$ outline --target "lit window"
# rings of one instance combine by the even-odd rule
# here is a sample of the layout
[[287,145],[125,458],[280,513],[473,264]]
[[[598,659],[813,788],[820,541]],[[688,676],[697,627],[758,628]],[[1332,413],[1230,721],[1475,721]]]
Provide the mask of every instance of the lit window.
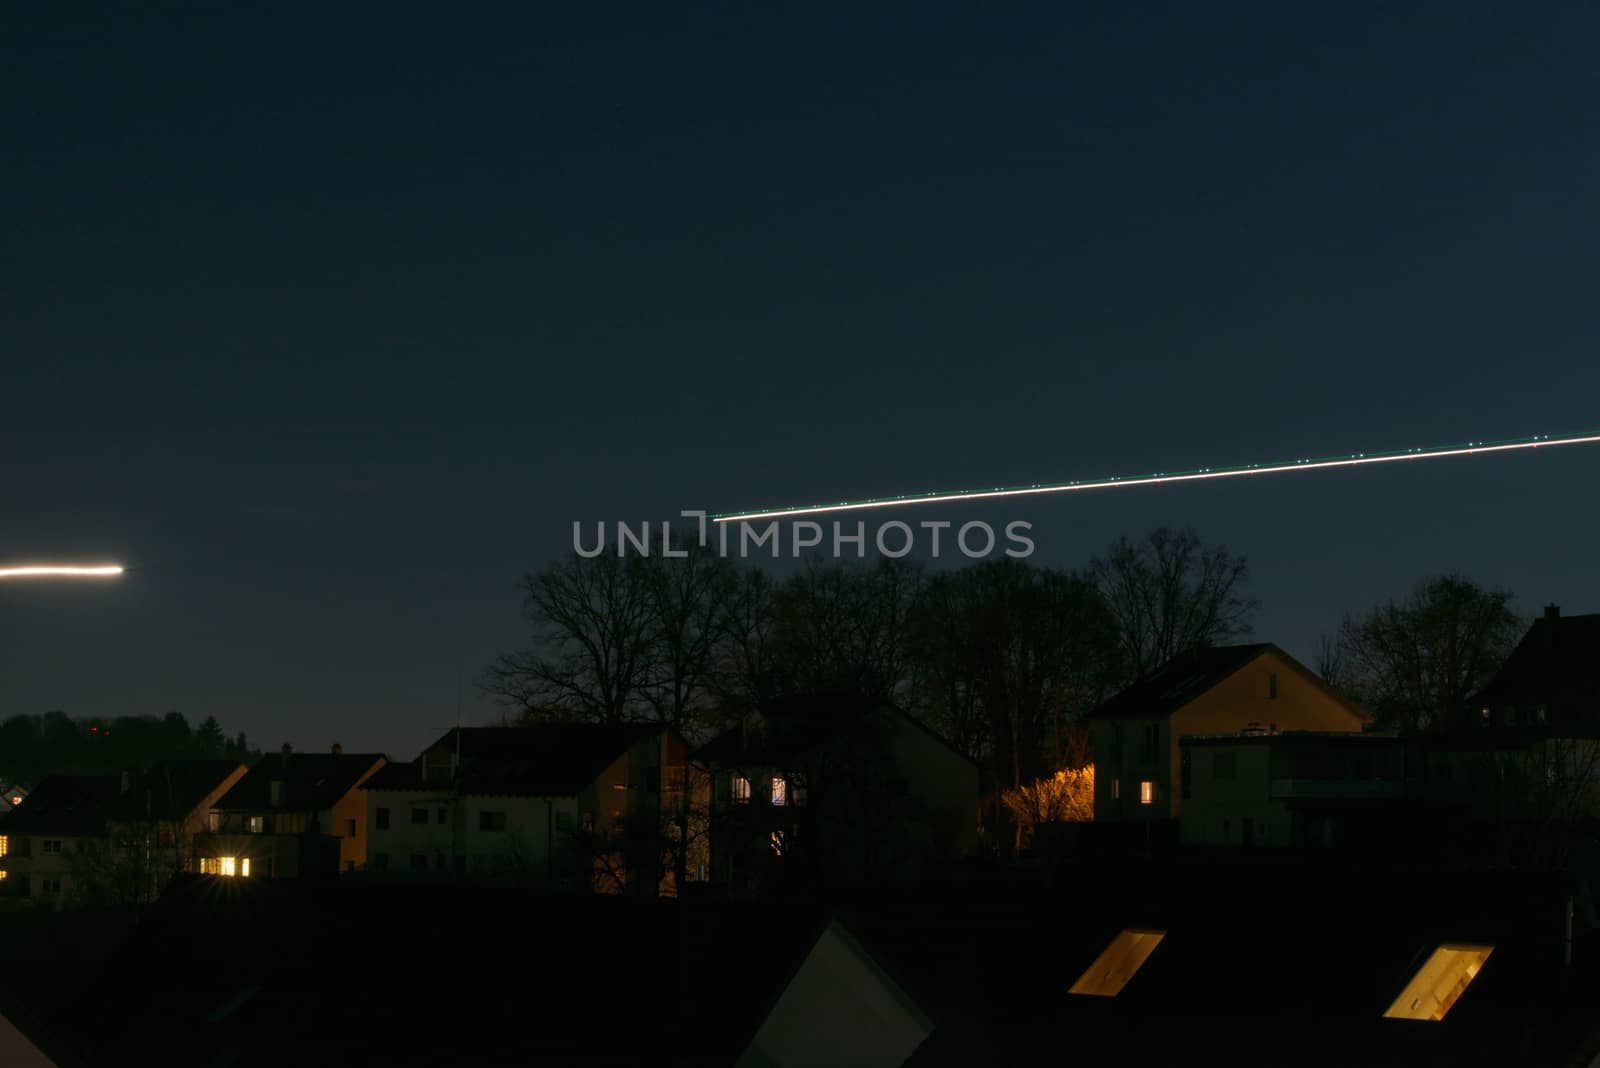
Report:
[[247,857],[240,860],[240,869],[239,874],[243,877],[249,877],[251,873],[251,867],[250,858]]
[[0,835],[0,857],[5,856],[8,852],[8,840],[6,836]]
[[219,874],[228,877],[232,877],[236,875],[236,858],[231,856],[220,857],[220,869]]
[[1494,946],[1465,944],[1441,944],[1412,978],[1383,1016],[1390,1018],[1435,1021],[1441,1021],[1481,969]]
[[1483,707],[1480,711],[1481,722],[1485,725],[1489,724],[1491,720],[1491,709],[1487,707]]
[[220,812],[212,810],[208,815],[208,830],[213,833],[219,832],[220,826]]
[[1140,803],[1143,805],[1149,805],[1154,803],[1155,797],[1155,785],[1153,781],[1147,780],[1140,781]]
[[5,870],[0,868],[0,880],[4,880],[10,874]]
[[748,803],[751,795],[751,785],[749,779],[742,776],[735,776],[732,780],[732,794],[734,802]]
[[248,824],[249,832],[253,834],[261,834],[264,828],[264,820],[262,816],[257,815],[249,817]]
[[775,830],[770,834],[771,849],[774,855],[782,856],[784,853],[785,840],[784,833],[780,830]]
[[1125,929],[1116,936],[1094,962],[1078,979],[1068,991],[1072,994],[1111,997],[1117,996],[1143,965],[1166,934],[1163,930]]
[[771,782],[771,804],[775,806],[785,805],[787,801],[787,782],[782,778],[774,777]]
[[1113,779],[1111,782],[1111,796],[1113,800],[1120,800],[1120,779]]

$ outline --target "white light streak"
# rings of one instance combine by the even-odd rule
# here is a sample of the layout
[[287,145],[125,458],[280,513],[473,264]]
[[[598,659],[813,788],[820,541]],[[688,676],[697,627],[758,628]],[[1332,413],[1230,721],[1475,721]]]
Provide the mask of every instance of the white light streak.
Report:
[[1060,484],[945,492],[726,514],[711,516],[714,522],[725,523],[931,503],[1017,497],[1128,486],[1197,481],[1284,472],[1355,466],[1552,447],[1562,445],[1600,442],[1600,433],[1581,436],[1527,439],[1501,443],[1470,444],[1454,447],[1426,448],[1368,456],[1364,454],[1325,459],[1304,459],[1217,469],[1206,468],[1190,472],[1104,478]]
[[35,577],[110,577],[123,575],[124,567],[114,565],[96,566],[41,566],[0,567],[0,579]]

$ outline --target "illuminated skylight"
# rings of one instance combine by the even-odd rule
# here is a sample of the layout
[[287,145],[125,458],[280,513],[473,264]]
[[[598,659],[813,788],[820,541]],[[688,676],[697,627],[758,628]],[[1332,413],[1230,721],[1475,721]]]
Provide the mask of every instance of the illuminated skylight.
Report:
[[1383,1015],[1388,1018],[1437,1021],[1442,1020],[1479,972],[1493,950],[1493,945],[1441,944],[1430,956]]
[[1166,932],[1146,929],[1125,929],[1117,935],[1095,961],[1078,979],[1068,991],[1072,994],[1111,997],[1117,996],[1138,971],[1164,937]]

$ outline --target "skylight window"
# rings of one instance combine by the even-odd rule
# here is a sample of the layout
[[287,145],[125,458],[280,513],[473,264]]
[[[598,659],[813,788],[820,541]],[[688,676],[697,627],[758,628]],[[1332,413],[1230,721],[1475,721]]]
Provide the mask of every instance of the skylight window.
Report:
[[1436,948],[1384,1014],[1388,1018],[1436,1021],[1442,1020],[1479,972],[1493,950],[1493,946],[1469,944],[1443,944]]
[[1142,929],[1125,929],[1118,934],[1094,962],[1078,979],[1068,991],[1072,994],[1111,997],[1117,996],[1143,965],[1153,951],[1165,936],[1165,931]]

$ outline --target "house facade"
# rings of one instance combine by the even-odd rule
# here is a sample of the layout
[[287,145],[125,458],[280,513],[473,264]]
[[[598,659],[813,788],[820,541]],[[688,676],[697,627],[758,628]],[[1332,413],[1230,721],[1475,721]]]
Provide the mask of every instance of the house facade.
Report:
[[357,788],[387,763],[382,754],[347,754],[337,745],[328,753],[295,753],[286,745],[281,752],[263,757],[210,807],[206,830],[197,838],[198,870],[203,874],[243,877],[317,878],[355,871],[365,862],[368,796]]
[[409,764],[392,764],[366,783],[368,870],[375,877],[406,879],[454,879],[572,889],[585,883],[604,892],[657,893],[665,864],[649,862],[644,853],[671,852],[666,844],[645,846],[652,829],[668,837],[681,802],[688,746],[676,732],[656,725],[553,724],[524,727],[457,728],[444,735]]
[[1374,717],[1273,644],[1256,644],[1193,650],[1173,658],[1155,672],[1102,703],[1090,716],[1090,741],[1096,769],[1095,822],[1173,820],[1182,809],[1182,737],[1236,734],[1243,731],[1349,733],[1362,732]]
[[1184,845],[1260,847],[1332,847],[1353,839],[1372,840],[1371,825],[1389,819],[1387,806],[1405,800],[1416,777],[1415,756],[1399,737],[1366,732],[1274,732],[1180,737],[1180,840]]
[[911,877],[975,854],[978,845],[979,775],[978,765],[891,703],[845,694],[818,694],[771,700],[701,748],[695,756],[710,780],[709,853],[711,879],[737,895],[755,893],[766,881],[790,879],[827,882],[878,881]]

